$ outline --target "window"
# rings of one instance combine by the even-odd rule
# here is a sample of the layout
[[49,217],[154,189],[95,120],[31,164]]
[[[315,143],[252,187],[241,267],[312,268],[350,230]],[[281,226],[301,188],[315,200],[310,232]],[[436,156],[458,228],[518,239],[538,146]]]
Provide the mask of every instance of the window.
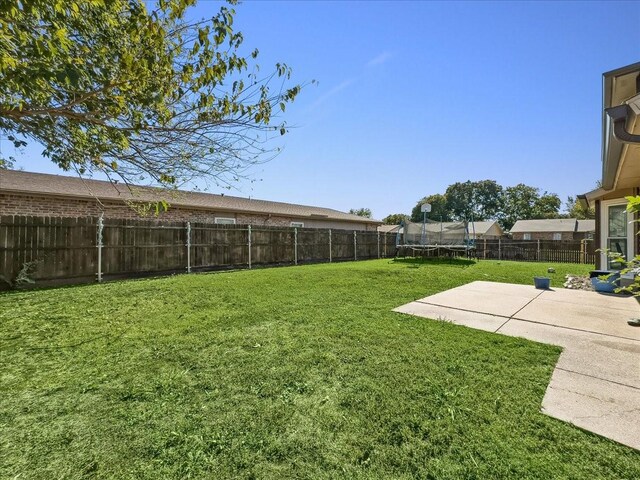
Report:
[[292,227],[302,228],[304,227],[304,223],[302,222],[291,222],[290,225]]
[[215,217],[214,222],[216,224],[224,224],[231,225],[236,224],[236,222],[235,218]]
[[[610,254],[614,254],[620,256],[625,257],[627,253],[627,222],[626,205],[616,205],[608,207],[608,232],[607,247]],[[613,269],[611,260],[609,257],[609,267]]]
[[558,241],[562,240],[562,234],[560,233],[553,233],[553,239],[554,241]]
[[531,240],[531,234],[529,233],[524,233],[523,236],[523,240]]

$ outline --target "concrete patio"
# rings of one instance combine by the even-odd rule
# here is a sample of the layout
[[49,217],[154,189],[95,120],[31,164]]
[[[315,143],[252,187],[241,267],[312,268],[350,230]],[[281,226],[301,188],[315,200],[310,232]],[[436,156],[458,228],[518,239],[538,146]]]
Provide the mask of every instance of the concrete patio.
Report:
[[560,346],[563,350],[542,403],[542,412],[546,414],[631,447],[640,450],[640,327],[627,326],[627,320],[640,316],[640,307],[635,298],[564,289],[536,290],[533,286],[477,281],[418,300],[397,308],[393,311],[431,319],[443,320],[473,328]]

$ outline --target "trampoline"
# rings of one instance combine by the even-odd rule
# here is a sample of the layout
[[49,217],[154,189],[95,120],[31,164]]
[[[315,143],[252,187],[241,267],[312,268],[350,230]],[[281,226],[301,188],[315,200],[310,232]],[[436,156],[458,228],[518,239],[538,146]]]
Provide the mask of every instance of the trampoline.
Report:
[[442,222],[426,220],[422,223],[417,223],[406,221],[401,224],[396,237],[396,247],[399,249],[409,249],[415,252],[425,253],[442,250],[452,252],[463,252],[469,256],[471,251],[475,250],[475,231],[473,222],[462,221],[456,222]]

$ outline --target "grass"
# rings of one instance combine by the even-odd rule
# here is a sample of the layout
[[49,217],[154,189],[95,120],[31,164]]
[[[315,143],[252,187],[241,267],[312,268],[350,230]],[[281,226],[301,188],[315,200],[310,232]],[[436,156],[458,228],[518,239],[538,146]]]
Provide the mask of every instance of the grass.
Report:
[[310,478],[551,479],[640,479],[640,456],[634,451],[541,414],[540,404],[560,351],[554,347],[390,312],[393,307],[477,279],[531,284],[533,275],[545,274],[547,266],[555,266],[551,285],[560,286],[565,273],[586,273],[588,266],[483,261],[476,262],[373,261],[194,275],[2,294],[0,305],[0,478],[56,479],[107,478]]

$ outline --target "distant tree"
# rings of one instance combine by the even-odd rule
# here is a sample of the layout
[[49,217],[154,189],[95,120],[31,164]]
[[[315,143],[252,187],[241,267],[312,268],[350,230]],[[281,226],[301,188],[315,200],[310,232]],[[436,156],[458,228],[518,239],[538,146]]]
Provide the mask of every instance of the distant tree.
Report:
[[577,197],[570,196],[567,198],[566,207],[567,215],[569,218],[586,219],[595,219],[595,209],[592,207],[586,208],[578,201]]
[[541,195],[539,189],[521,183],[514,186],[505,188],[503,194],[503,207],[498,218],[502,227],[509,230],[517,220],[552,218],[558,218],[561,205],[561,201],[557,194],[545,192]]
[[368,208],[360,208],[356,209],[350,209],[348,213],[353,214],[359,216],[368,218],[372,218],[372,213],[370,209]]
[[60,0],[38,1],[6,0],[0,9],[0,132],[18,148],[32,141],[43,146],[42,154],[62,169],[83,172],[98,171],[126,180],[174,186],[194,178],[206,178],[225,184],[236,181],[250,167],[272,156],[271,136],[287,133],[286,125],[276,118],[299,93],[301,85],[287,85],[291,70],[285,64],[276,64],[272,72],[260,73],[255,62],[259,50],[247,51],[244,46],[242,33],[234,30],[235,10],[223,5],[206,20],[191,20],[190,8],[196,0],[160,0],[153,2],[141,0]]
[[451,213],[448,208],[448,204],[445,195],[439,194],[434,194],[421,198],[412,210],[410,220],[413,222],[423,222],[423,213],[421,212],[421,208],[424,203],[429,203],[431,206],[431,212],[427,213],[427,218],[431,220],[451,221]]
[[531,218],[533,214],[533,208],[535,203],[539,196],[538,189],[521,183],[514,186],[508,187],[504,189],[503,198],[503,208],[498,220],[504,229],[509,230],[517,220]]
[[391,214],[386,217],[382,219],[382,222],[387,225],[397,225],[403,222],[404,221],[409,220],[409,216],[404,214],[398,213],[394,214]]
[[560,215],[560,210],[562,203],[558,195],[554,193],[545,192],[537,198],[534,204],[533,214],[531,218],[535,219],[552,218],[558,218]]
[[445,193],[447,201],[447,205],[453,219],[460,220],[484,220],[493,218],[501,211],[502,203],[503,188],[495,180],[483,180],[474,182],[470,181],[456,183],[449,186]]

